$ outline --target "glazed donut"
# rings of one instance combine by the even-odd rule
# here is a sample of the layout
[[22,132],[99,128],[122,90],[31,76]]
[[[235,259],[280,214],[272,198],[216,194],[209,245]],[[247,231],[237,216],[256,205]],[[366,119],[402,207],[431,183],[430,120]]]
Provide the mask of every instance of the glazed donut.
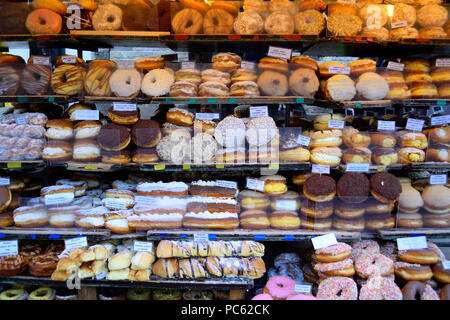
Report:
[[384,277],[377,276],[371,278],[361,287],[360,291],[359,300],[402,300],[403,296],[402,292],[399,288],[394,281]]
[[35,34],[57,34],[61,32],[62,24],[62,17],[58,14],[48,9],[37,9],[29,13],[25,22],[26,27],[30,33]]
[[205,15],[203,21],[203,34],[230,34],[233,30],[234,18],[231,14],[226,11],[222,9],[210,9]]
[[0,293],[0,300],[26,300],[28,297],[28,293],[23,289],[9,289],[11,290],[6,290]]
[[264,71],[259,77],[257,83],[261,91],[264,95],[273,96],[284,96],[288,91],[288,78],[283,74],[278,72],[270,71]]
[[84,89],[87,95],[94,96],[111,96],[111,90],[109,84],[109,79],[111,76],[113,71],[110,68],[98,66],[90,67],[86,75],[84,83]]
[[316,10],[307,10],[297,13],[295,16],[294,23],[295,21],[295,31],[301,35],[320,35],[325,28],[326,21],[323,14]]
[[394,264],[395,274],[396,276],[408,281],[425,281],[430,280],[433,276],[430,266],[426,265],[414,264],[403,262],[395,262]]
[[200,0],[181,0],[181,3],[187,8],[193,9],[201,13],[202,14],[206,14],[210,9],[210,5],[205,2],[206,1]]
[[432,267],[433,274],[435,279],[441,283],[449,284],[450,282],[450,270],[448,269],[444,269],[441,261],[440,263],[436,264]]
[[102,4],[104,5],[99,5],[92,17],[92,23],[94,30],[106,30],[111,31],[120,30],[122,23],[122,18],[123,14],[122,10],[117,6],[113,4]]
[[51,75],[51,70],[47,66],[32,64],[27,64],[22,72],[21,81],[21,85],[26,92],[31,95],[41,95],[46,93],[48,89],[50,83]]
[[249,35],[255,34],[262,33],[264,29],[264,21],[258,13],[254,11],[247,11],[243,12],[240,12],[234,22],[234,30],[236,34]]
[[265,31],[269,34],[290,34],[294,33],[295,26],[293,18],[291,14],[283,12],[274,12],[269,15],[265,21],[264,25]]
[[394,273],[394,268],[393,261],[380,253],[376,254],[360,254],[355,261],[355,270],[359,277],[366,279],[372,276],[386,276],[390,275]]
[[147,96],[162,96],[168,94],[171,86],[174,82],[174,75],[167,71],[163,69],[155,69],[148,72],[144,77],[142,81],[142,86],[141,91]]
[[441,290],[440,293],[440,299],[443,300],[450,300],[450,284],[445,285]]
[[419,264],[425,264],[427,265],[439,263],[441,259],[438,253],[435,252],[429,248],[424,248],[426,249],[406,250],[402,250],[398,252],[398,258],[402,261]]
[[134,69],[129,70],[118,70],[114,71],[109,79],[109,83],[112,93],[120,97],[135,97],[139,94],[141,87],[142,77],[140,73]]
[[295,288],[296,282],[289,277],[283,276],[274,276],[269,279],[264,288],[263,292],[268,294],[272,296],[276,300],[283,300],[287,298],[291,294],[295,293]]
[[13,67],[9,66],[1,66],[0,69],[0,95],[15,95],[17,92],[20,86],[20,77],[19,75]]
[[81,66],[66,64],[62,64],[54,70],[52,75],[51,82],[53,89],[56,94],[67,95],[75,95],[81,92],[83,88],[84,70]]
[[338,243],[333,245],[323,248],[316,250],[314,255],[314,259],[319,262],[325,263],[336,262],[346,259],[351,256],[352,248],[348,244],[342,243]]
[[203,25],[203,18],[202,14],[197,11],[193,9],[185,8],[177,13],[172,20],[172,28],[174,33],[179,34],[197,34],[201,32]]
[[431,286],[422,282],[418,281],[410,281],[402,288],[403,298],[403,300],[417,300],[416,297],[419,296],[421,301],[422,300],[440,300],[440,299],[437,293],[433,290]]
[[317,295],[317,299],[322,300],[357,300],[358,295],[357,284],[351,278],[343,277],[330,277],[320,282],[318,289]]
[[55,294],[55,290],[49,287],[41,287],[30,293],[29,297],[28,295],[28,300],[54,300]]

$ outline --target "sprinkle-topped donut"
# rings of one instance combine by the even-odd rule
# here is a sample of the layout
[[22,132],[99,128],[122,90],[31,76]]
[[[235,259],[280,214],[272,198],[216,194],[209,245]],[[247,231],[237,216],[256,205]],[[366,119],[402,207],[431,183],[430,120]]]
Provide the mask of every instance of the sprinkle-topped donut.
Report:
[[359,300],[403,300],[403,295],[399,287],[395,283],[395,282],[387,278],[378,276],[371,278],[361,287],[360,293]]
[[358,275],[363,278],[368,278],[371,276],[381,275],[382,276],[386,276],[394,272],[394,264],[392,260],[381,254],[365,254],[360,256],[359,256],[355,262],[355,269]]
[[380,248],[377,242],[373,240],[362,240],[364,241],[359,241],[355,243],[353,243],[352,248],[352,252],[351,256],[354,260],[355,259],[360,255],[365,253],[368,254],[376,254],[380,253]]
[[351,255],[352,249],[348,244],[342,243],[337,243],[337,244],[322,248],[315,251],[314,259],[319,262],[335,262],[343,260],[347,258]]
[[321,273],[328,272],[338,270],[342,270],[350,268],[354,267],[353,266],[353,260],[349,258],[346,259],[338,262],[328,263],[318,263],[314,265],[314,269],[318,272],[323,272]]
[[418,281],[410,281],[402,288],[403,298],[403,300],[416,300],[416,297],[419,296],[421,301],[422,300],[440,300],[440,299],[437,293],[433,290],[431,286],[422,282]]
[[358,292],[356,283],[352,279],[344,277],[332,277],[324,280],[320,283],[318,288],[317,299],[322,300],[357,300]]

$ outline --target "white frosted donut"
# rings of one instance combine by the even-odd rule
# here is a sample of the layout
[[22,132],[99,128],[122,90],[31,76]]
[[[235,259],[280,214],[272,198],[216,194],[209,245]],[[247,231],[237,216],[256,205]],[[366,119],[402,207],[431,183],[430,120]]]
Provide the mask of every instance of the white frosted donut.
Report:
[[115,5],[111,4],[105,4],[103,5],[99,5],[97,9],[92,17],[92,22],[94,30],[108,30],[112,31],[119,30],[122,24],[122,9]]
[[161,96],[166,95],[169,91],[171,86],[174,82],[174,75],[168,71],[164,69],[155,69],[148,72],[144,77],[142,84],[142,91],[145,95],[150,96]]
[[269,15],[265,21],[265,31],[269,34],[290,34],[294,33],[295,26],[293,18],[291,14],[279,11],[275,11]]
[[141,87],[142,77],[138,71],[134,69],[128,70],[118,70],[114,71],[109,80],[109,84],[112,92],[117,96],[122,97],[128,97],[133,96],[139,93]]
[[193,158],[194,163],[198,163],[209,162],[213,159],[218,150],[218,144],[212,135],[205,133],[198,133],[193,137],[192,142],[192,146],[191,146]]

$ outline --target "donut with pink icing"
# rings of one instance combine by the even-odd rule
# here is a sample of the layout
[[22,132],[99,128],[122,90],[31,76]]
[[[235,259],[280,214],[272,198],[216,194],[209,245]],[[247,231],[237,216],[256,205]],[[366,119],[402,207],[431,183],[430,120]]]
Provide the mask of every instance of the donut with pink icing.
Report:
[[253,297],[251,300],[273,300],[272,296],[268,294],[264,293],[263,294],[259,294]]
[[357,300],[358,294],[357,285],[353,279],[345,277],[330,277],[320,282],[316,298],[319,300]]
[[363,254],[358,257],[355,261],[355,269],[357,274],[362,278],[366,279],[372,276],[387,276],[394,273],[394,264],[392,260],[381,254]]
[[268,294],[272,296],[276,300],[283,300],[287,298],[291,294],[295,293],[295,284],[296,284],[294,280],[288,277],[284,276],[274,276],[269,279],[264,288],[263,292]]
[[286,301],[287,300],[316,300],[318,299],[311,295],[298,294],[294,294],[287,297]]

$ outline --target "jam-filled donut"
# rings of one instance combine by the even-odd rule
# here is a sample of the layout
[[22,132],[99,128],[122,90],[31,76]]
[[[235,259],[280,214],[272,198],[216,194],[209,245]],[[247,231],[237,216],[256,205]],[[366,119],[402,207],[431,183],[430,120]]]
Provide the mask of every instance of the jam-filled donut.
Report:
[[61,32],[62,23],[62,19],[60,15],[48,9],[37,9],[29,13],[25,22],[26,27],[30,33],[35,34],[57,34]]
[[122,21],[123,14],[122,9],[117,6],[113,4],[105,4],[103,5],[99,5],[97,9],[92,17],[92,22],[94,30],[108,30],[112,31],[121,29]]
[[438,294],[433,290],[431,286],[422,282],[418,281],[410,281],[402,288],[403,300],[440,300]]
[[39,95],[44,94],[47,92],[50,82],[52,71],[46,66],[34,64],[27,64],[22,72],[21,83],[22,87],[28,94],[33,95]]
[[186,8],[178,12],[175,16],[172,21],[172,28],[174,33],[179,34],[198,34],[201,32],[203,25],[203,18],[202,14],[197,11],[193,9]]

